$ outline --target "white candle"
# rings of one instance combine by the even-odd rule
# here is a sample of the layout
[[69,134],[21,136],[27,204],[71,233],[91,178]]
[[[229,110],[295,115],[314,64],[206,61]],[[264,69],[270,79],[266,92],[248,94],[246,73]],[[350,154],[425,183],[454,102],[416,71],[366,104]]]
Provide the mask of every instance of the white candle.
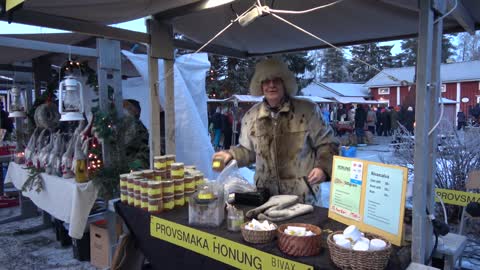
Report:
[[372,239],[370,242],[370,250],[374,250],[372,251],[378,250],[382,250],[386,248],[386,242],[380,239]]
[[356,242],[357,240],[361,238],[361,233],[355,225],[350,225],[344,230],[343,235],[346,237],[344,238],[348,238],[352,240],[352,242]]
[[356,251],[365,251],[369,250],[369,247],[368,243],[367,243],[363,241],[357,241],[353,246],[353,248],[352,249]]
[[336,242],[337,245],[347,249],[351,249],[351,242],[348,240],[343,238],[339,238],[341,239],[337,239],[339,240],[337,241]]

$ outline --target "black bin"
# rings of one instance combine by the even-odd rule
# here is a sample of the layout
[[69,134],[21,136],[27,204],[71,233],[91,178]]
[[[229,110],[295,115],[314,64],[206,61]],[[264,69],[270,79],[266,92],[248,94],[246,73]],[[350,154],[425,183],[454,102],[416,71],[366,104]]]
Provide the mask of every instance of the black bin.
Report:
[[73,257],[78,260],[81,261],[90,261],[90,232],[88,231],[83,234],[83,235],[82,239],[72,239]]

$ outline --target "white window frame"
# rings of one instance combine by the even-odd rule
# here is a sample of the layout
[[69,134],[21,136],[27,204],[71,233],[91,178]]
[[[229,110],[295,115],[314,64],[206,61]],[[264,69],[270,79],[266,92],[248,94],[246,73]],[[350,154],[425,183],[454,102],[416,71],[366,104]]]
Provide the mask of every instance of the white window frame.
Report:
[[476,101],[477,104],[480,103],[480,96],[477,95],[476,97],[477,99],[477,103]]
[[480,92],[480,80],[478,83],[478,89]]
[[446,84],[442,84],[441,88],[441,92],[444,93],[448,92],[447,91],[447,89]]
[[389,95],[390,93],[390,88],[378,88],[378,95]]

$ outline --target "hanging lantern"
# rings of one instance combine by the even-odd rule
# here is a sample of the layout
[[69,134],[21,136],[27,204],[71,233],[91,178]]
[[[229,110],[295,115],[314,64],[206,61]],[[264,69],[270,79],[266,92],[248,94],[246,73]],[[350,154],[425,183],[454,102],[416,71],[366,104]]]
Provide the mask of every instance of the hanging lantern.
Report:
[[83,85],[73,76],[68,76],[60,83],[59,90],[59,111],[61,115],[60,121],[81,121],[85,119],[83,115],[84,111],[83,90]]
[[25,104],[25,96],[23,91],[19,88],[15,86],[13,86],[11,90],[8,93],[9,112],[9,117],[12,118],[26,117]]

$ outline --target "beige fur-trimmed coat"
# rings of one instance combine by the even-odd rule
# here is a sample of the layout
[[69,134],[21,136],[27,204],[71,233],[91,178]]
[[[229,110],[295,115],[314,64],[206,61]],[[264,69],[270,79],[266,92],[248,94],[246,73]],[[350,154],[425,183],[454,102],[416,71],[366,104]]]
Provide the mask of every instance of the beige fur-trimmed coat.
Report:
[[321,168],[326,174],[328,178],[331,174],[332,160],[333,156],[338,154],[339,143],[333,135],[332,129],[325,125],[318,106],[312,102],[292,97],[282,105],[277,114],[273,113],[264,102],[257,104],[248,111],[243,118],[241,132],[238,146],[232,147],[229,151],[240,166],[246,166],[255,162],[256,164],[255,182],[257,186],[269,189],[271,195],[285,194],[298,195],[301,201],[308,203],[313,203],[312,191],[316,194],[320,188],[318,184],[311,186],[311,191],[304,177],[308,175],[313,168]]

